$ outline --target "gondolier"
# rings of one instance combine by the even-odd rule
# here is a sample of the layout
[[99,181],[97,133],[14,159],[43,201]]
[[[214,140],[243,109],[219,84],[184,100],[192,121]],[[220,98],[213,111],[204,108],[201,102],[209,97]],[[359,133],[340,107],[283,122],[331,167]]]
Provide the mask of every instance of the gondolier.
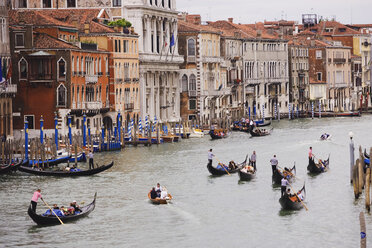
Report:
[[89,155],[88,153],[89,161],[89,169],[94,169],[94,165],[93,160],[94,156],[92,151],[90,149]]
[[32,211],[36,212],[37,202],[39,198],[42,200],[43,200],[41,193],[41,189],[37,189],[34,193],[32,198],[31,201],[31,205]]
[[288,180],[284,177],[283,179],[282,177],[281,184],[281,196],[283,196],[283,195],[286,191],[287,187],[289,184]]
[[278,161],[276,157],[276,155],[274,155],[272,159],[270,161],[272,167],[272,171],[273,175],[274,175],[277,169]]
[[212,153],[212,149],[210,149],[208,153],[208,161],[211,165],[212,163],[213,157],[216,156]]
[[252,155],[251,156],[251,160],[250,158],[251,164],[254,168],[256,170],[257,170],[256,167],[256,153],[254,150]]

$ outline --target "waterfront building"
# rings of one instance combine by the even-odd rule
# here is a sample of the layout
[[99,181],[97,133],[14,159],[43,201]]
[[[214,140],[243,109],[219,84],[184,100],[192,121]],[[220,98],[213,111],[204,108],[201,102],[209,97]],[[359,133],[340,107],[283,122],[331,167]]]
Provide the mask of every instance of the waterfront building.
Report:
[[221,31],[208,25],[202,25],[200,15],[191,15],[183,14],[180,18],[179,22],[180,48],[180,53],[184,55],[185,62],[181,67],[180,76],[182,87],[181,103],[182,101],[181,115],[185,120],[195,118],[199,120],[204,124],[218,123],[229,116],[229,100],[231,89],[227,84],[227,67],[223,62],[221,55]]
[[[12,106],[14,97],[17,92],[17,85],[13,83],[12,76],[11,56],[10,51],[9,31],[9,27],[8,8],[7,1],[2,0],[0,3],[0,135],[4,135],[8,138],[13,138],[13,113]],[[15,113],[16,116],[19,113]]]
[[36,135],[40,122],[41,115],[43,115],[45,132],[50,132],[54,131],[54,117],[58,117],[58,127],[62,134],[66,134],[68,129],[68,114],[72,115],[72,126],[73,132],[80,132],[83,128],[83,115],[87,114],[87,126],[91,128],[91,132],[95,133],[102,129],[104,115],[109,112],[109,87],[108,66],[109,52],[97,49],[97,44],[78,42],[78,29],[73,25],[55,19],[46,13],[35,11],[10,11],[11,30],[10,37],[11,43],[12,61],[14,81],[23,89],[17,95],[14,102],[14,109],[21,114],[15,121],[15,128],[20,131],[23,127],[24,120],[28,121],[31,135]]

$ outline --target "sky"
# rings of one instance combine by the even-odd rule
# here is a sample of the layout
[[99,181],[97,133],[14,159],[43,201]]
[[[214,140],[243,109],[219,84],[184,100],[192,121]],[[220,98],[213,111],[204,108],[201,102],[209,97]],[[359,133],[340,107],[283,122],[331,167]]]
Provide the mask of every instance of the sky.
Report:
[[363,24],[368,23],[372,24],[372,0],[311,0],[307,1],[301,0],[215,0],[177,0],[177,10],[181,12],[187,12],[190,14],[201,14],[203,21],[227,20],[228,17],[233,17],[235,23],[253,23],[266,20],[273,21],[283,19],[297,21],[301,23],[302,14],[316,14],[325,18],[331,19],[335,18],[336,20],[345,24]]

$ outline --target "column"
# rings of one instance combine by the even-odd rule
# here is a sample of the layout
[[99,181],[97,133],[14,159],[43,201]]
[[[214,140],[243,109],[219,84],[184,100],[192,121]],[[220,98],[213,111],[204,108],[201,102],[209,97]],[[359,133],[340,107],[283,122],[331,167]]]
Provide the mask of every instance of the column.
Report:
[[160,33],[159,38],[160,36],[159,42],[160,42],[159,46],[160,48],[160,53],[165,52],[163,51],[164,45],[164,27],[163,22],[164,24],[164,18],[160,18]]
[[174,23],[174,33],[175,43],[174,50],[175,48],[174,55],[178,55],[178,27],[177,20],[175,20]]
[[146,18],[146,41],[143,42],[146,42],[146,51],[147,53],[151,53],[151,17],[149,16],[144,17]]
[[157,33],[157,18],[155,17],[152,22],[153,24],[153,53],[156,53],[157,45],[157,37],[156,39]]
[[166,39],[167,39],[166,41],[168,45],[167,45],[165,53],[168,54],[169,52],[170,43],[171,33],[171,24],[169,20],[166,23]]

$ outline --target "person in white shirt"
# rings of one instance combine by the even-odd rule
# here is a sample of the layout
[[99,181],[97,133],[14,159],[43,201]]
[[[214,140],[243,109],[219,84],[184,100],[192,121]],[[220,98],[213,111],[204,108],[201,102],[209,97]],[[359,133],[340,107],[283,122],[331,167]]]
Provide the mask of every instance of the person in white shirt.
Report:
[[168,194],[166,188],[163,188],[163,191],[161,191],[161,195],[160,198],[163,199],[167,199],[168,198]]
[[281,181],[281,196],[283,196],[287,189],[287,187],[289,184],[288,180],[286,178],[282,178]]
[[208,153],[208,160],[210,164],[212,164],[212,160],[215,155],[212,153],[212,149],[210,149]]
[[156,185],[155,190],[156,192],[158,197],[162,196],[161,195],[162,190],[163,190],[161,186],[160,187],[160,183],[157,183],[157,187]]

